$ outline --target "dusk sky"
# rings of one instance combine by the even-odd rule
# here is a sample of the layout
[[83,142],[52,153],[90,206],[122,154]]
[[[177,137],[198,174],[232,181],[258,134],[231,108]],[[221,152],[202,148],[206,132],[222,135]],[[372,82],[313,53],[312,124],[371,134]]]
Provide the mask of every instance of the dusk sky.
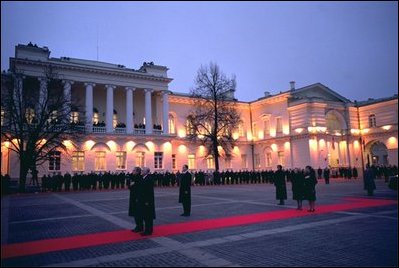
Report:
[[398,2],[97,2],[7,2],[1,1],[1,69],[8,70],[10,57],[14,57],[15,45],[32,43],[50,48],[51,57],[65,57],[97,60],[97,33],[98,31],[99,61],[122,64],[129,68],[138,69],[145,60],[169,67],[168,75],[174,79],[168,88],[173,91],[188,93],[194,85],[194,79],[201,64],[218,63],[222,71],[229,76],[235,73],[237,80],[236,98],[243,101],[251,101],[262,97],[265,90],[275,94],[289,89],[289,81],[295,80],[297,88],[320,82],[352,101],[392,96],[398,92]]

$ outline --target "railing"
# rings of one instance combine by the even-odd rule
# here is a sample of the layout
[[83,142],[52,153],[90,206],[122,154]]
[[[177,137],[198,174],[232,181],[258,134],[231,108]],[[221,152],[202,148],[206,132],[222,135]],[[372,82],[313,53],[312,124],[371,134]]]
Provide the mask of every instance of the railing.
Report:
[[134,128],[134,134],[143,135],[145,134],[145,129],[138,128]]
[[156,135],[162,135],[163,131],[158,129],[153,129],[153,134]]
[[93,128],[92,132],[95,133],[106,133],[106,127],[101,127],[93,126]]
[[117,134],[126,134],[126,128],[115,128],[114,133]]

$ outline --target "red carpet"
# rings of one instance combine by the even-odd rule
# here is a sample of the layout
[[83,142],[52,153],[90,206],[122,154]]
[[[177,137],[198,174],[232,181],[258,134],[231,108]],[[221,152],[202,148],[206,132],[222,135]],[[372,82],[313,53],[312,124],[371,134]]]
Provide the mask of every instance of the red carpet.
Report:
[[[290,209],[261,213],[252,214],[228,217],[170,224],[159,226],[154,225],[154,232],[152,237],[168,236],[187,233],[217,229],[242,225],[261,223],[271,221],[323,214],[339,211],[397,204],[395,200],[372,199],[352,198],[346,198],[350,202],[338,204],[316,206],[316,212],[312,213]],[[1,259],[51,252],[93,246],[98,246],[113,243],[117,243],[134,240],[145,239],[149,237],[143,237],[128,230],[122,230],[118,231],[114,231],[83,235],[79,235],[71,237],[49,239],[19,243],[2,245],[1,248]]]

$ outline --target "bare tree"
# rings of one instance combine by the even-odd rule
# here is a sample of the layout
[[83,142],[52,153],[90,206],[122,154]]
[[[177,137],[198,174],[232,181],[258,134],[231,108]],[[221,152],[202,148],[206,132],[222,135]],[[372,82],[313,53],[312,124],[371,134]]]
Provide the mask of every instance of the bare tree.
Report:
[[62,151],[67,152],[64,141],[72,139],[76,141],[82,132],[76,123],[71,123],[71,96],[67,96],[63,91],[63,83],[51,69],[46,69],[44,73],[43,82],[39,83],[38,79],[33,77],[24,77],[23,74],[13,71],[2,75],[2,83],[1,87],[2,99],[2,123],[1,136],[2,142],[7,142],[10,144],[9,148],[17,154],[19,158],[20,167],[19,174],[19,183],[21,192],[25,191],[26,180],[29,170],[36,171],[37,166],[41,165],[48,160],[50,155],[57,151]]
[[229,78],[221,72],[217,64],[211,63],[208,66],[201,66],[197,73],[195,81],[196,87],[190,91],[195,103],[194,108],[188,117],[187,126],[188,137],[194,141],[199,141],[204,145],[207,150],[206,156],[212,155],[215,162],[215,170],[219,172],[219,158],[221,154],[218,149],[219,145],[223,149],[225,157],[229,159],[232,157],[232,149],[234,145],[234,140],[232,136],[233,131],[237,128],[240,121],[240,115],[236,108],[236,100],[233,94],[236,88],[236,82],[235,77]]

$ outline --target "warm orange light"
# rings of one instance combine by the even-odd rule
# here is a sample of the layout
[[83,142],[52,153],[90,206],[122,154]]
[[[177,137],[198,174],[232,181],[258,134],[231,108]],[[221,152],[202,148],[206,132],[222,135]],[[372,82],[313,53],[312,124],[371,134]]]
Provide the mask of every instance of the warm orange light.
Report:
[[309,139],[309,147],[310,149],[315,151],[316,149],[317,151],[317,146],[318,142],[317,144],[317,139]]
[[272,149],[275,153],[277,151],[278,147],[274,142],[271,146]]
[[112,151],[116,151],[118,146],[113,140],[109,140],[111,141],[107,141],[106,143],[110,149]]
[[91,149],[95,144],[96,143],[92,140],[89,140],[85,142],[84,145],[84,149],[87,150],[91,150]]
[[260,130],[259,132],[258,130],[258,138],[260,139],[264,139],[264,132]]
[[364,129],[362,129],[361,132],[362,134],[366,134],[371,130],[368,128]]
[[186,153],[187,151],[187,147],[184,145],[179,145],[178,148],[179,153]]
[[10,142],[9,141],[5,141],[4,143],[4,147],[9,148],[10,144]]
[[164,152],[168,153],[172,151],[172,144],[170,142],[166,142],[163,144],[163,148]]
[[154,143],[150,141],[149,141],[145,143],[147,147],[149,150],[150,151],[154,151],[155,147]]
[[289,127],[290,126],[287,125],[283,126],[283,134],[285,135],[289,135],[290,134]]
[[74,147],[73,143],[69,140],[64,140],[63,143],[64,146],[69,150],[73,149]]
[[296,128],[294,131],[299,134],[303,132],[304,130],[304,128]]
[[358,129],[351,129],[351,131],[350,131],[352,135],[359,135],[360,134],[360,130]]
[[234,132],[232,136],[234,140],[237,140],[239,137],[239,133],[235,132]]
[[287,151],[290,147],[290,141],[289,143],[288,141],[284,143],[284,147]]
[[392,127],[392,125],[386,125],[381,127],[385,130],[386,130],[386,131],[391,129]]
[[182,138],[186,137],[186,130],[182,128],[178,130],[178,137]]
[[360,144],[358,140],[355,140],[353,143],[354,149],[357,150],[360,148]]
[[252,133],[248,131],[247,134],[247,139],[248,141],[252,141],[253,137],[252,138]]
[[387,145],[388,149],[397,149],[398,147],[398,142],[396,137],[390,137],[388,140]]
[[135,145],[135,142],[131,141],[129,141],[125,144],[127,145],[125,146],[127,151],[132,151]]

